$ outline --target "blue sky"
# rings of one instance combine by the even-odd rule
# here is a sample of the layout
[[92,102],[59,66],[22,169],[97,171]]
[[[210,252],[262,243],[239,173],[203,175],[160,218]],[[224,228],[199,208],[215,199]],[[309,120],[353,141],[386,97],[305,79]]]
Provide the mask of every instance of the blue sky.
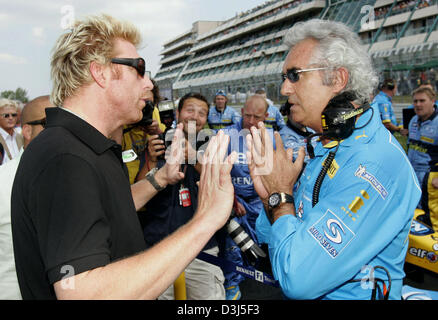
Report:
[[15,90],[18,86],[26,89],[31,99],[41,95],[49,94],[51,89],[49,62],[52,48],[59,35],[63,33],[65,28],[73,18],[79,19],[84,16],[91,14],[106,13],[120,19],[132,21],[141,31],[143,36],[143,48],[138,51],[146,60],[148,69],[155,75],[159,68],[160,53],[163,43],[190,29],[193,22],[200,20],[227,20],[236,14],[253,8],[266,2],[266,0],[119,0],[32,0],[0,0],[0,62],[0,91],[7,90]]

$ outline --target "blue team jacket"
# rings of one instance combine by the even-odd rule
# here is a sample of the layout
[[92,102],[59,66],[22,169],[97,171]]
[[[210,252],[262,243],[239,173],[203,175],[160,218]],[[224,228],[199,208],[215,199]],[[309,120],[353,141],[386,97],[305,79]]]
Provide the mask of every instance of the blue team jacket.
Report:
[[268,114],[264,122],[266,128],[272,128],[279,131],[280,130],[285,126],[285,121],[278,108],[273,105],[269,105],[267,112]]
[[210,128],[216,131],[220,129],[225,128],[231,125],[240,122],[241,116],[236,110],[231,107],[226,106],[223,112],[219,112],[215,106],[209,108],[208,120],[207,120]]
[[385,93],[381,91],[374,97],[373,103],[377,104],[379,112],[380,112],[381,120],[383,123],[388,122],[392,122],[395,126],[399,126],[398,125],[395,114],[393,110],[392,102],[392,98]]
[[[392,280],[390,299],[400,299],[404,273],[403,268],[408,242],[408,235],[414,211],[421,196],[421,190],[414,172],[402,148],[388,130],[382,125],[376,104],[373,104],[374,111],[372,119],[364,128],[354,131],[352,135],[341,142],[333,163],[322,184],[318,203],[312,208],[312,192],[316,179],[329,152],[337,143],[333,142],[324,146],[319,142],[315,149],[315,156],[307,165],[299,181],[298,191],[294,193],[296,212],[296,216],[286,215],[281,217],[271,226],[264,213],[259,215],[256,226],[257,232],[268,243],[273,273],[287,297],[294,299],[370,299],[371,291],[370,274],[377,278],[388,280],[386,274],[375,266],[382,266],[388,269]],[[357,128],[363,125],[371,118],[371,110],[361,116],[357,122]],[[353,279],[359,282],[349,282]]]
[[408,157],[421,184],[425,174],[430,170],[430,161],[438,161],[438,112],[436,109],[435,112],[430,118],[423,122],[420,121],[417,115],[412,118],[409,124]]
[[[309,159],[307,152],[306,145],[307,147],[306,139],[309,135],[314,133],[313,129],[307,128],[306,132],[301,131],[288,121],[286,125],[279,131],[285,149],[294,149],[293,158],[294,162],[295,161],[300,147],[304,147],[306,151],[305,162],[307,163]],[[316,138],[313,138],[311,142],[311,146],[315,147],[316,143]]]
[[[247,149],[246,138],[245,140],[246,134],[249,134],[249,130],[242,127],[242,118],[239,122],[224,129],[224,133],[230,136],[229,153],[233,151],[237,151],[237,159],[231,171],[232,180],[235,190],[235,194],[247,202],[253,202],[257,203],[258,209],[256,213],[258,214],[262,206],[261,201],[254,189],[252,180],[250,176],[246,155]],[[272,129],[267,128],[268,131],[272,140],[274,139]],[[274,145],[275,148],[275,141],[273,141]]]

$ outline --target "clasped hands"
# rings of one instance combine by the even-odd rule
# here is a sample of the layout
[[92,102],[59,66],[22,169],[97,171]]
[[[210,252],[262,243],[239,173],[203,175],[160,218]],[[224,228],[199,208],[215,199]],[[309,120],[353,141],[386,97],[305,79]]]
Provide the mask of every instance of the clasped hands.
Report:
[[[304,147],[300,147],[296,160],[293,162],[293,149],[289,149],[285,150],[280,134],[274,131],[274,136],[276,145],[276,149],[274,150],[272,141],[263,123],[259,121],[258,128],[251,127],[250,132],[246,137],[248,150],[246,155],[251,177],[253,181],[255,190],[265,205],[267,205],[267,201],[270,195],[274,192],[292,194],[293,187],[297,180],[303,168],[305,153]],[[296,212],[288,212],[293,214]]]

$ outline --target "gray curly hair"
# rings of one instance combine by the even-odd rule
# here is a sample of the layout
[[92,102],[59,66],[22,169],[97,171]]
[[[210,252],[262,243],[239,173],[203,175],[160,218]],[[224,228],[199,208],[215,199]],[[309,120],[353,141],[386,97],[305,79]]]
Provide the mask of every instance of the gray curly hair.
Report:
[[313,19],[305,22],[298,22],[288,31],[284,38],[284,42],[290,49],[302,41],[310,38],[320,42],[310,59],[310,64],[331,68],[324,71],[323,84],[329,86],[333,84],[333,70],[343,67],[349,72],[349,78],[348,83],[341,93],[347,91],[354,92],[357,98],[354,102],[361,104],[370,101],[371,96],[378,84],[378,78],[376,73],[372,66],[371,58],[361,44],[358,36],[342,23],[317,19]]

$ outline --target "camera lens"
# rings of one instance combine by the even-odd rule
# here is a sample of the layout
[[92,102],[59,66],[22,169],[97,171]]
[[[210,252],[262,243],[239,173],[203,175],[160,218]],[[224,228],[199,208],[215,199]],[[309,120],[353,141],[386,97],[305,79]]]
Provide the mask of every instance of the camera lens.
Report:
[[230,219],[226,225],[226,229],[228,233],[233,240],[245,255],[251,263],[255,263],[259,257],[266,257],[265,253],[253,240],[238,222],[234,219]]

